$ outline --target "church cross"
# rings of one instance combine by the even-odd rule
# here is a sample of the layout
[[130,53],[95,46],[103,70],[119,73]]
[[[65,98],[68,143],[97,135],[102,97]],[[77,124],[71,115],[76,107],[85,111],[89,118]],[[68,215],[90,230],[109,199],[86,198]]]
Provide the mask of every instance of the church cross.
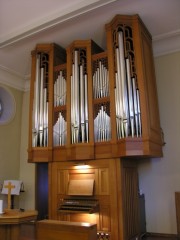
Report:
[[4,186],[4,187],[8,189],[8,209],[11,209],[11,190],[15,188],[15,186],[10,183],[12,182],[8,182],[8,184]]

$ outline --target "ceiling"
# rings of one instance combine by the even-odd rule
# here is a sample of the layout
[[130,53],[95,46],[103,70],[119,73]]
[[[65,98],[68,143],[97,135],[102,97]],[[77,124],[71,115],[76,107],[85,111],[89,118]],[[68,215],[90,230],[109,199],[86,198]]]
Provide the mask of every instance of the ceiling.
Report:
[[56,43],[65,48],[75,40],[80,39],[93,39],[97,44],[106,49],[106,45],[105,24],[109,22],[117,14],[139,14],[139,15],[152,35],[154,56],[158,56],[180,50],[180,0],[87,0],[30,0],[0,0],[0,83],[4,83],[19,89],[24,90],[28,89],[31,69],[31,52],[38,43]]

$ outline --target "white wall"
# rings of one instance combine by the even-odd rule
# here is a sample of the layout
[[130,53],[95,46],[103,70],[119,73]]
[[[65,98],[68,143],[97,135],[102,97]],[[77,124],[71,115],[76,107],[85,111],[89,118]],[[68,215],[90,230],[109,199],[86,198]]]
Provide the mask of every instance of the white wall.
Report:
[[[15,116],[12,121],[4,125],[0,125],[0,184],[2,184],[4,180],[9,179],[22,180],[25,188],[25,192],[15,197],[15,208],[21,207],[27,209],[35,209],[35,165],[27,162],[28,135],[29,103],[29,92],[23,92],[14,88],[1,84],[0,86],[4,87],[14,96],[16,104],[16,111]],[[0,199],[4,199],[4,207],[7,208],[7,196],[1,194]],[[13,76],[10,77],[13,78]]]
[[163,158],[140,161],[139,168],[139,174],[140,188],[145,195],[147,230],[149,232],[160,233],[177,234],[175,204],[175,191],[180,191],[180,142],[179,144],[180,136],[180,64],[180,52],[177,53],[162,56],[155,59],[156,77],[159,102],[160,116],[161,126],[163,130],[166,144],[163,148]]
[[[4,87],[14,97],[16,105],[16,112],[14,117],[11,121],[6,124],[2,125],[0,125],[0,184],[3,184],[4,179],[5,180],[18,180],[19,178],[20,161],[19,160],[20,148],[21,126],[21,122],[22,100],[22,92],[13,88],[5,86],[6,85],[1,84],[1,87]],[[7,207],[7,196],[0,194],[0,199],[4,199],[4,207]],[[18,207],[17,203],[18,201],[18,197],[14,197],[16,202],[15,207]]]
[[20,203],[20,207],[26,209],[35,209],[35,164],[31,163],[28,163],[27,158],[28,160],[28,155],[27,151],[28,147],[28,139],[29,119],[29,92],[24,92],[23,97],[22,114],[21,135],[21,139],[20,160],[20,179],[24,182],[25,192],[21,194]]

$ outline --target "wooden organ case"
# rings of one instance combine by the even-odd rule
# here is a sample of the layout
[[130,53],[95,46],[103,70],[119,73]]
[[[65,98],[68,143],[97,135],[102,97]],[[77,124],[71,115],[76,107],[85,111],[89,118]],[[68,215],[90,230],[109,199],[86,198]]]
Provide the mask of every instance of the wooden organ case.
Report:
[[[32,77],[31,81],[29,135],[28,161],[35,163],[48,163],[48,178],[49,185],[48,200],[49,204],[48,211],[49,219],[65,221],[97,223],[98,239],[127,240],[139,235],[139,214],[137,160],[144,157],[155,157],[162,156],[162,142],[157,97],[155,75],[153,61],[151,37],[138,15],[127,16],[117,15],[105,26],[107,39],[107,50],[105,51],[91,40],[75,40],[66,50],[54,44],[38,44],[36,48],[32,53]],[[86,182],[93,181],[93,188],[92,195],[69,193],[69,185],[73,180],[86,190]]]

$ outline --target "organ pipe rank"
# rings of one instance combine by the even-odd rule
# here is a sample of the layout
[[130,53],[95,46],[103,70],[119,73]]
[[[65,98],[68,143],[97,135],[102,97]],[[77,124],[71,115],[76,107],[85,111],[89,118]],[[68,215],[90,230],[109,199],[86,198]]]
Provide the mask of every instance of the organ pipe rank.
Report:
[[[88,88],[87,79],[88,77],[85,70],[86,60],[87,59],[81,58],[81,52],[82,52],[86,51],[81,49],[79,50],[75,50],[74,53],[74,57],[72,66],[71,85],[71,135],[72,139],[71,140],[72,144],[79,143],[81,142],[84,143],[89,141],[89,131],[88,110]],[[84,56],[86,55],[84,52]]]
[[47,146],[48,142],[48,90],[47,86],[48,70],[48,54],[43,53],[39,53],[36,57],[36,76],[34,85],[35,93],[33,105],[33,129],[32,144],[33,148],[38,146],[43,147]]
[[[96,62],[97,67],[96,68],[93,75],[93,85],[94,99],[101,98],[109,97],[109,73],[107,68],[103,62],[105,62],[105,59],[98,59]],[[97,115],[95,116],[94,123],[94,136],[95,142],[109,141],[111,138],[111,126],[110,117],[108,114],[106,110],[106,105],[102,103],[100,107],[99,107]]]
[[118,44],[115,50],[116,67],[115,80],[115,86],[116,84],[115,91],[116,113],[117,137],[118,139],[130,136],[132,137],[136,136],[137,137],[141,136],[142,132],[141,127],[141,122],[139,98],[139,90],[137,87],[136,78],[131,76],[131,68],[130,64],[131,64],[130,58],[126,57],[125,59],[124,39],[123,32],[119,31],[117,34]]
[[[62,112],[59,112],[57,121],[56,122],[53,128],[53,132],[54,146],[62,146],[66,144],[67,132],[67,121],[66,121]],[[66,105],[66,80],[64,76],[63,75],[63,71],[61,70],[54,84],[54,107]]]
[[[134,54],[133,44],[128,43],[130,36],[127,37],[128,31],[124,31],[123,29],[116,31],[116,39],[114,47],[115,65],[115,86],[114,90],[115,100],[116,124],[117,139],[128,137],[140,137],[142,134],[140,105],[139,100],[139,88],[138,90],[136,75],[133,70],[133,60],[132,53]],[[88,91],[88,84],[86,49],[81,48],[72,50],[72,59],[71,88],[71,105],[70,109],[71,117],[71,144],[82,143],[88,143],[89,141]],[[32,143],[33,147],[46,147],[48,144],[48,64],[48,54],[44,53],[38,53],[36,56],[36,75],[34,85],[33,119]],[[102,99],[109,98],[109,78],[108,63],[107,58],[102,58],[96,59],[92,82],[93,82],[93,93],[94,99]],[[111,141],[111,125],[110,112],[106,103],[106,101],[102,102],[100,101],[98,106],[96,109],[94,119],[94,138],[95,142]],[[67,121],[64,112],[60,110],[55,120],[53,131],[53,136],[54,146],[62,146],[66,144],[67,140]],[[66,105],[66,75],[61,69],[54,83],[54,107]]]

